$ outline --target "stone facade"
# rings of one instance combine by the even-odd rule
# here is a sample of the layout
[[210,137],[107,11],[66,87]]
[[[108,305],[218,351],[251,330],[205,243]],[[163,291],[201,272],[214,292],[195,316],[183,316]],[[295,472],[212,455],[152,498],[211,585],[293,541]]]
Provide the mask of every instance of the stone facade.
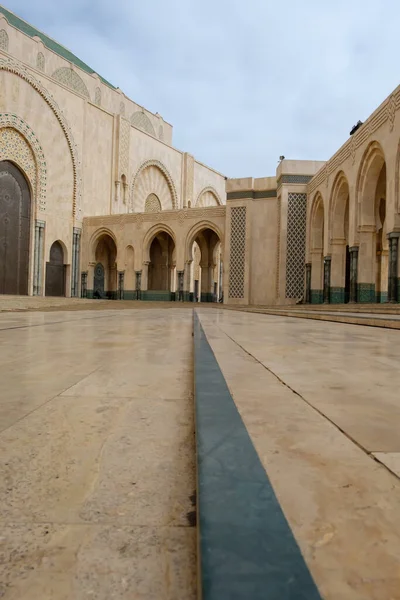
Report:
[[172,126],[159,116],[138,105],[67,50],[8,11],[0,7],[0,201],[0,234],[3,238],[3,249],[15,244],[22,224],[9,233],[8,188],[17,190],[12,174],[16,166],[28,184],[30,229],[28,266],[26,274],[28,294],[40,295],[63,292],[66,296],[213,301],[239,305],[269,305],[302,302],[322,303],[398,301],[400,284],[398,265],[400,226],[399,174],[400,156],[400,121],[397,114],[400,103],[400,88],[396,89],[328,162],[281,160],[274,177],[229,179],[172,146]]

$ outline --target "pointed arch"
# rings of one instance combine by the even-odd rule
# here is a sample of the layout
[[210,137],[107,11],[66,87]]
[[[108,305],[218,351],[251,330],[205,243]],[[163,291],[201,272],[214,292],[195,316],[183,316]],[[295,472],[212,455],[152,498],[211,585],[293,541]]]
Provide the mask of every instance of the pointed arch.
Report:
[[[115,245],[116,254],[118,254],[117,240],[115,235],[109,228],[105,227],[101,227],[94,232],[91,237],[89,243],[89,252],[90,262],[94,262],[96,257],[96,248],[99,241],[102,236],[107,236],[112,239]],[[117,256],[116,259],[117,261]]]
[[372,226],[375,222],[375,199],[376,189],[381,172],[383,168],[386,164],[384,152],[381,145],[376,141],[372,141],[368,146],[365,151],[361,161],[357,177],[356,189],[358,210],[358,218],[359,226],[368,225]]
[[[176,188],[174,183],[167,169],[164,164],[157,160],[148,160],[141,165],[136,172],[132,180],[130,198],[130,204],[129,208],[130,212],[134,212],[134,200],[138,179],[141,173],[150,167],[155,167],[161,172],[165,179],[169,189],[171,196],[172,208],[177,210],[178,206],[178,202]],[[145,197],[143,200],[143,207],[144,205]],[[148,195],[146,192],[146,197]],[[151,189],[149,193],[151,193]]]
[[[0,136],[7,138],[12,137],[13,143],[4,144],[0,144],[0,160],[10,160],[23,170],[32,187],[33,195],[37,208],[41,211],[45,211],[46,207],[46,187],[47,181],[46,170],[46,162],[42,148],[34,132],[23,119],[14,114],[6,113],[0,113]],[[15,131],[17,137],[12,136],[12,131]],[[28,154],[31,153],[32,159]]]
[[5,29],[1,29],[0,32],[0,49],[5,51],[8,52],[9,42],[9,37]]
[[201,232],[208,229],[214,232],[218,237],[222,247],[224,242],[223,235],[221,231],[216,224],[211,221],[207,220],[202,220],[202,221],[194,225],[189,231],[186,238],[185,251],[185,261],[189,261],[193,260],[192,252],[193,248],[193,244]]
[[150,259],[150,248],[152,243],[156,236],[160,233],[165,233],[169,235],[172,239],[176,248],[176,237],[175,233],[171,227],[164,223],[158,223],[149,229],[144,238],[143,243],[143,262],[148,262]]
[[44,71],[45,69],[45,58],[43,53],[42,52],[38,52],[36,59],[36,66],[38,70]]
[[35,79],[26,69],[16,62],[9,60],[0,59],[0,70],[4,70],[12,73],[22,78],[34,88],[42,97],[52,110],[62,129],[66,138],[68,146],[70,150],[73,169],[74,180],[73,199],[73,216],[81,219],[81,164],[78,157],[78,151],[70,128],[65,118],[54,99],[47,91],[38,80]]
[[318,192],[314,197],[310,214],[310,252],[317,251],[323,252],[324,244],[324,222],[325,218],[324,201],[320,192]]
[[140,110],[133,113],[130,120],[132,125],[146,132],[155,137],[156,136],[154,128],[150,120],[144,111]]
[[202,197],[206,197],[207,195],[211,196],[215,199],[216,205],[220,206],[223,204],[221,199],[217,191],[212,186],[208,186],[204,188],[203,188],[199,194],[198,195],[196,200],[195,207],[212,206],[211,204],[203,204],[201,203]]
[[343,171],[339,171],[333,183],[329,205],[329,222],[330,234],[329,236],[330,240],[342,239],[346,238],[345,224],[346,210],[348,210],[349,196],[349,185],[347,177]]
[[90,99],[89,92],[82,78],[70,67],[61,67],[52,73],[52,78],[69,88],[79,93],[89,99]]

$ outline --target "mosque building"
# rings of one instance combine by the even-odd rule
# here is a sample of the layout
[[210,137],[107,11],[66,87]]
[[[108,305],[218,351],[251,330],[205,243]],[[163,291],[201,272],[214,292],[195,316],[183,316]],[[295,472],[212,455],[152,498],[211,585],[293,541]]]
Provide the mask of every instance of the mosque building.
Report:
[[400,86],[389,96],[363,124],[359,123],[346,142],[329,161],[281,160],[273,177],[230,179],[173,146],[173,127],[158,114],[154,114],[134,102],[62,46],[1,6],[0,11],[0,294],[40,295],[134,300],[219,301],[233,305],[269,305],[298,303],[395,302],[399,301],[398,244],[400,230],[399,177],[400,151]]

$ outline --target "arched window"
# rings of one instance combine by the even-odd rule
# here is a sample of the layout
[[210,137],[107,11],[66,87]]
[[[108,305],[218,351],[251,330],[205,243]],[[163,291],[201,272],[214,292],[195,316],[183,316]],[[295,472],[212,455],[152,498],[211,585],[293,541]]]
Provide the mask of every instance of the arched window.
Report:
[[125,114],[125,106],[123,102],[121,102],[120,105],[120,113],[123,117]]
[[52,76],[53,78],[67,87],[83,95],[89,99],[90,98],[88,90],[84,82],[80,76],[71,68],[67,67],[61,67],[54,72]]
[[146,114],[142,111],[138,111],[133,113],[131,117],[131,124],[136,127],[154,136],[156,136],[154,128],[150,120]]
[[96,87],[95,94],[95,104],[99,106],[101,106],[101,91],[99,87]]
[[45,69],[45,58],[42,52],[38,52],[36,61],[36,65],[39,70],[44,71]]
[[145,212],[160,212],[161,210],[161,204],[159,198],[153,193],[147,197],[147,198],[145,202]]
[[0,49],[5,50],[3,51],[8,51],[9,42],[9,38],[7,33],[3,28],[0,32]]

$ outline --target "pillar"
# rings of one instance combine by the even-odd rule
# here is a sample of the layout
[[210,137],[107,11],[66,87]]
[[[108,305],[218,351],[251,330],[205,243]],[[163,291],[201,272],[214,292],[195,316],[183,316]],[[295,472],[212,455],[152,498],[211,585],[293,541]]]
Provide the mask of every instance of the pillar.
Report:
[[88,272],[86,271],[81,273],[81,296],[82,298],[86,298],[87,296],[87,288]]
[[183,289],[184,301],[193,301],[193,294],[191,291],[191,280],[193,260],[188,260],[185,262],[184,277],[184,287]]
[[78,297],[79,293],[79,278],[80,256],[81,230],[81,229],[73,227],[72,262],[71,285],[71,297]]
[[135,285],[136,295],[136,299],[139,300],[141,299],[141,284],[142,272],[140,269],[139,271],[135,271],[135,281],[136,281]]
[[206,263],[200,263],[201,271],[201,302],[212,302],[213,282],[213,273],[214,265]]
[[306,271],[305,270],[306,284],[306,293],[305,302],[308,304],[312,303],[311,302],[311,270],[312,266],[311,263],[306,263],[305,267]]
[[148,290],[148,274],[150,261],[144,261],[143,263],[141,279],[141,291],[145,291]]
[[184,301],[184,271],[178,271],[177,273],[178,277],[178,281],[177,298],[178,301]]
[[359,250],[358,246],[354,246],[349,248],[350,256],[350,295],[349,302],[358,302],[358,258]]
[[357,301],[361,303],[375,303],[376,301],[376,251],[376,226],[364,226],[360,232],[360,243],[358,257],[357,290]]
[[123,271],[118,271],[118,294],[117,298],[121,300],[125,299],[124,298],[124,278],[125,272]]
[[220,256],[219,267],[219,283],[218,298],[218,302],[223,302],[223,262]]
[[120,192],[120,181],[115,181],[115,202],[119,202]]
[[43,295],[43,272],[44,244],[44,240],[45,222],[43,221],[36,220],[35,225],[35,234],[34,257],[34,274],[33,295]]
[[398,284],[398,256],[399,242],[400,232],[393,232],[388,234],[389,248],[389,256],[388,279],[388,302],[394,303],[399,301]]
[[346,249],[347,247],[345,238],[331,239],[331,258],[330,281],[330,303],[335,304],[343,304],[346,300]]
[[90,262],[88,266],[88,272],[86,282],[86,297],[89,298],[93,298],[94,288],[94,271],[96,264],[96,262]]
[[324,271],[323,294],[323,303],[330,303],[330,298],[331,276],[331,256],[324,256]]
[[311,304],[319,304],[323,302],[323,289],[324,285],[323,280],[323,271],[324,273],[323,258],[322,251],[316,250],[311,253],[312,266],[311,273]]
[[124,182],[123,185],[123,203],[125,204],[127,203],[128,195],[128,183]]

